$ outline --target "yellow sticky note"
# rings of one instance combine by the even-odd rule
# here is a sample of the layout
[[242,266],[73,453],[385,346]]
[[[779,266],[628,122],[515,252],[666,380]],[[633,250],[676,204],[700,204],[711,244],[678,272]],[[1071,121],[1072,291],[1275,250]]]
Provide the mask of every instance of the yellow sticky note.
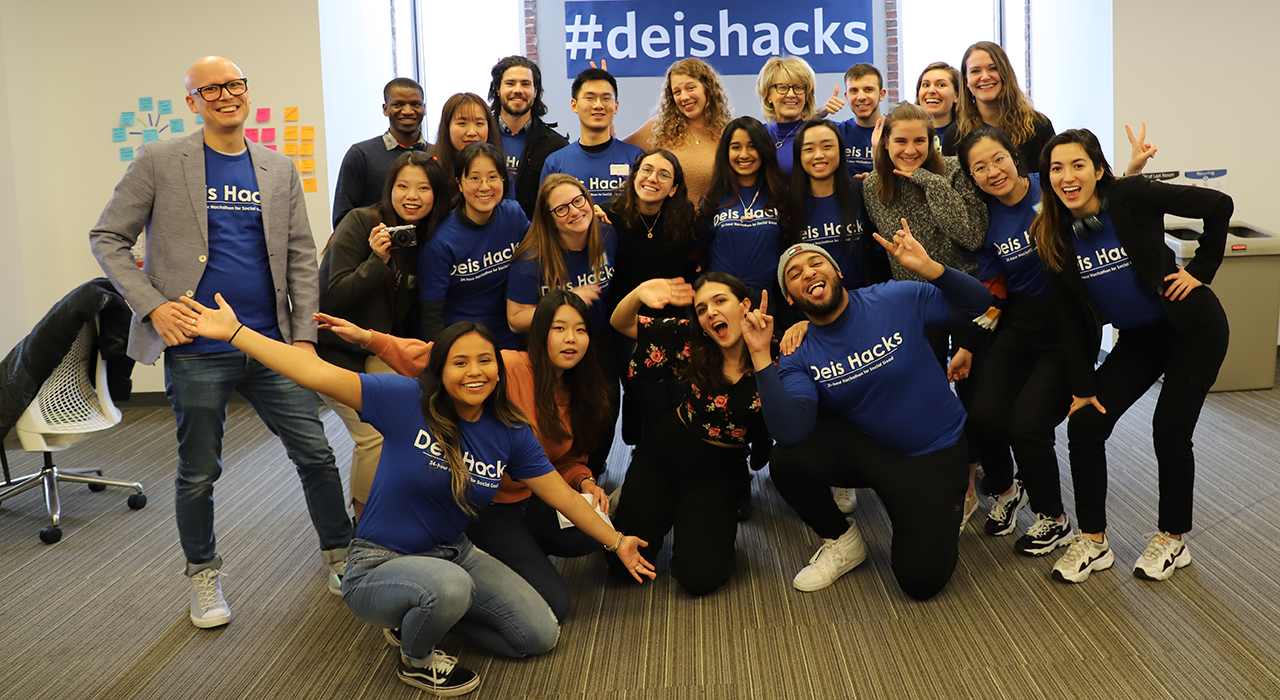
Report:
[[304,192],[317,192],[317,178],[303,178],[302,183]]
[[307,173],[314,172],[315,166],[315,159],[301,159],[299,162],[299,168],[300,172]]
[[284,128],[285,140],[298,140],[298,127],[294,126],[287,126]]
[[314,142],[304,142],[299,143],[300,150],[299,151],[301,155],[314,155]]
[[298,144],[291,142],[287,142],[283,144],[282,151],[285,155],[293,156],[298,155]]
[[302,126],[300,129],[300,138],[304,140],[310,140],[314,139],[314,126]]
[[286,107],[284,111],[284,121],[298,121],[298,107]]

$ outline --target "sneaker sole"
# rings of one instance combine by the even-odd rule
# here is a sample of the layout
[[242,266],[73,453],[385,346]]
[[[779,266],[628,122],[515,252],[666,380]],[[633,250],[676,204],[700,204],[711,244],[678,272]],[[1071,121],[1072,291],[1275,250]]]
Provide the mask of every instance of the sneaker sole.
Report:
[[797,590],[804,592],[811,592],[823,589],[832,585],[844,575],[865,561],[866,555],[865,550],[863,555],[859,558],[843,567],[834,577],[827,581],[819,584],[802,584],[797,582],[793,578],[793,587]]
[[397,673],[397,677],[405,684],[415,687],[437,696],[449,697],[463,695],[471,692],[477,688],[480,684],[480,678],[477,674],[470,683],[458,686],[446,688],[441,688],[418,680],[414,678]]
[[401,641],[394,635],[392,630],[388,628],[383,628],[382,631],[384,639],[388,645],[397,648],[401,648]]
[[228,624],[231,619],[231,615],[228,611],[226,615],[201,618],[190,616],[192,624],[197,628],[206,629],[222,626]]
[[1087,580],[1092,572],[1110,569],[1114,563],[1114,555],[1109,551],[1106,556],[1096,561],[1082,571],[1072,576],[1065,575],[1055,568],[1052,572],[1052,577],[1059,581],[1067,583],[1082,583]]
[[1191,558],[1188,550],[1184,547],[1183,551],[1179,556],[1174,559],[1172,566],[1164,570],[1163,575],[1151,575],[1144,569],[1139,566],[1135,566],[1133,572],[1135,577],[1145,580],[1154,581],[1163,581],[1169,579],[1174,573],[1178,569],[1188,566],[1191,562]]

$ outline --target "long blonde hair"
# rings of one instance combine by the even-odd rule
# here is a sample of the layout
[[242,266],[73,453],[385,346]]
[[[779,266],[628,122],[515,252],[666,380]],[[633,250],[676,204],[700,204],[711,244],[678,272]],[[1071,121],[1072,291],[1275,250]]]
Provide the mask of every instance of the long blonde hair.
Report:
[[960,69],[964,75],[961,83],[963,92],[956,121],[956,138],[957,142],[974,129],[984,125],[975,97],[967,85],[968,59],[976,51],[986,51],[991,58],[1001,79],[1001,89],[997,101],[997,119],[994,125],[1009,133],[1016,145],[1020,146],[1033,138],[1035,131],[1035,118],[1037,114],[1030,100],[1021,90],[1009,59],[1003,48],[993,42],[981,41],[970,46],[963,55]]
[[659,105],[659,111],[653,127],[654,146],[665,147],[682,141],[688,129],[689,120],[675,103],[671,90],[672,75],[686,75],[696,80],[703,86],[706,99],[706,105],[703,112],[705,124],[713,139],[718,139],[732,115],[726,92],[716,71],[705,62],[697,58],[686,58],[672,64],[666,73]]
[[[549,196],[559,185],[572,184],[586,197],[588,211],[594,209],[594,202],[590,193],[576,177],[562,173],[552,173],[540,185],[534,209],[534,215],[528,232],[514,253],[513,260],[537,259],[540,280],[550,290],[567,288],[569,280],[564,260],[567,249],[556,225],[553,213],[548,204]],[[591,222],[587,237],[587,251],[592,270],[598,279],[608,261],[598,220],[591,213]]]

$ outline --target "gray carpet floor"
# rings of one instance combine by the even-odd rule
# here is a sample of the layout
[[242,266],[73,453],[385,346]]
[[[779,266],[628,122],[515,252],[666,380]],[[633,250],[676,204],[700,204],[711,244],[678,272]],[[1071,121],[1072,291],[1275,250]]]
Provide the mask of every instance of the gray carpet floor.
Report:
[[[1118,565],[1075,587],[1049,579],[1053,558],[1021,558],[1011,550],[1014,537],[990,538],[973,522],[960,539],[960,564],[948,587],[932,602],[914,602],[898,591],[888,564],[888,518],[873,493],[861,491],[857,517],[871,554],[865,563],[823,592],[797,593],[789,581],[818,545],[761,474],[753,480],[757,514],[740,528],[738,572],[727,587],[703,599],[689,598],[669,577],[664,557],[657,581],[643,586],[611,583],[598,556],[557,562],[573,591],[576,608],[554,652],[524,661],[496,658],[451,635],[442,646],[484,679],[471,698],[606,698],[659,700],[765,698],[1280,698],[1280,466],[1280,390],[1211,394],[1197,429],[1196,527],[1188,539],[1195,562],[1162,584],[1137,580],[1129,572],[1155,525],[1157,484],[1149,427],[1155,389],[1122,419],[1109,445],[1111,538]],[[296,476],[279,443],[246,406],[230,411],[224,474],[217,487],[217,528],[233,622],[220,630],[196,630],[187,619],[187,585],[172,512],[172,480],[176,446],[169,409],[129,408],[123,424],[57,455],[63,468],[102,467],[110,476],[142,481],[151,500],[144,510],[130,511],[119,488],[93,494],[80,485],[63,487],[64,540],[49,547],[36,539],[46,520],[38,491],[0,504],[0,653],[5,665],[0,698],[407,698],[426,695],[395,680],[395,650],[384,644],[380,631],[357,623],[327,588]],[[325,411],[326,427],[346,477],[351,443],[337,417]],[[15,474],[38,469],[40,456],[9,451]],[[616,483],[625,471],[626,448],[618,446],[605,481]],[[1068,511],[1073,508],[1062,427],[1058,447]],[[1024,511],[1019,531],[1034,517]]]

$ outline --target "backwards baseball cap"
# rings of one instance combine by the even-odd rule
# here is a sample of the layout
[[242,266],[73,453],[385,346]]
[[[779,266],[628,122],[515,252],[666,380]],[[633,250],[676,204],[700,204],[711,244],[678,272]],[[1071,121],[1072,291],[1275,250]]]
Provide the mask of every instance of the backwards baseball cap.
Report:
[[789,300],[791,297],[784,280],[784,273],[789,262],[796,256],[802,253],[816,253],[825,257],[837,273],[841,272],[838,264],[826,250],[814,244],[802,243],[790,247],[781,254],[777,271],[778,284],[785,298]]

